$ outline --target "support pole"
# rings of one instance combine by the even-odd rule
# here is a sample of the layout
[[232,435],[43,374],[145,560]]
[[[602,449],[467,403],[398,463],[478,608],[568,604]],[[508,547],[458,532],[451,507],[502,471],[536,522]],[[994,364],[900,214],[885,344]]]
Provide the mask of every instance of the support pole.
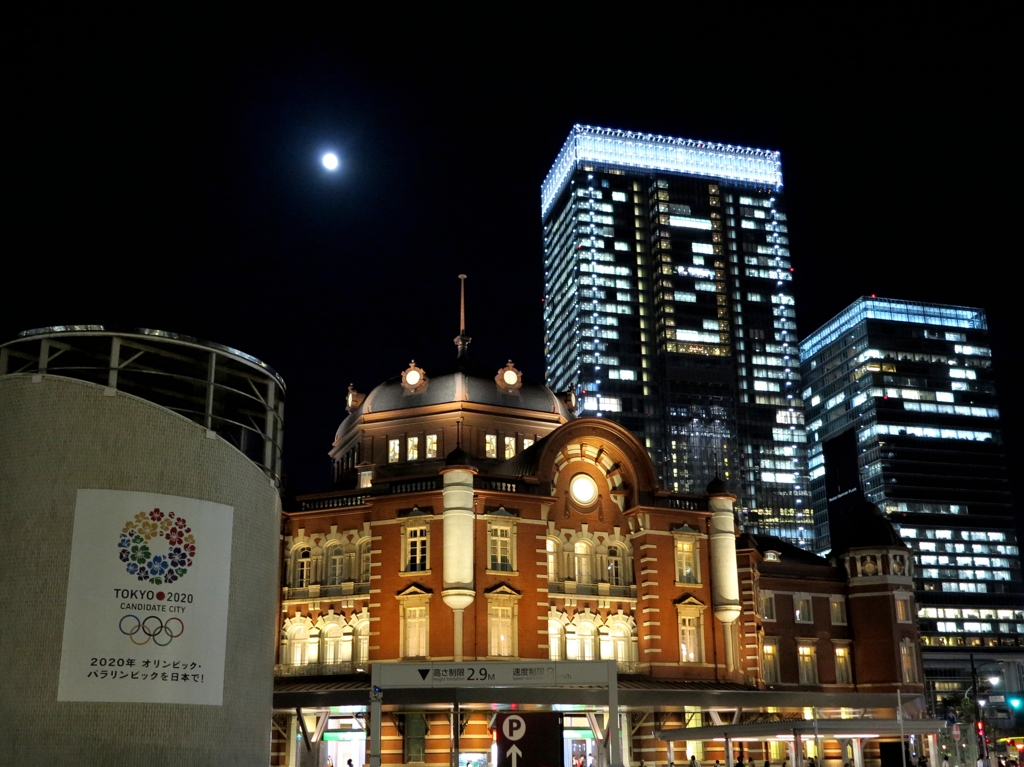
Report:
[[863,742],[861,738],[853,738],[853,758],[854,762],[853,767],[864,767]]
[[464,658],[463,648],[464,646],[464,609],[453,609],[454,620],[453,627],[453,656],[454,662],[463,662]]
[[374,663],[371,669],[370,714],[370,749],[369,753],[370,767],[381,767],[381,727],[383,691],[380,687],[380,671],[379,664]]
[[928,755],[929,767],[940,767],[939,753],[938,736],[936,733],[931,733],[926,735],[926,738],[928,746]]
[[724,740],[725,762],[726,767],[734,767],[735,762],[732,745],[732,740],[727,734]]
[[793,767],[803,767],[803,751],[800,733],[796,730],[793,730],[793,737],[794,735],[793,746],[794,750]]
[[611,767],[623,767],[622,760],[622,750],[620,742],[617,679],[617,661],[608,661],[608,678],[609,732],[608,736],[609,750],[609,759]]
[[118,372],[120,364],[120,348],[121,344],[119,336],[111,336],[111,345],[108,376],[108,387],[116,390],[117,386]]

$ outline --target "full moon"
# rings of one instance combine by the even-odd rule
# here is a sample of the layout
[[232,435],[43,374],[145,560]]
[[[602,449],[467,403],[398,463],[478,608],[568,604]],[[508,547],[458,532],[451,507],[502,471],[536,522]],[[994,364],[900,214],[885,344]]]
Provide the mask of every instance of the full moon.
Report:
[[332,171],[337,169],[339,165],[339,160],[336,154],[332,153],[327,153],[322,158],[322,163],[325,168]]

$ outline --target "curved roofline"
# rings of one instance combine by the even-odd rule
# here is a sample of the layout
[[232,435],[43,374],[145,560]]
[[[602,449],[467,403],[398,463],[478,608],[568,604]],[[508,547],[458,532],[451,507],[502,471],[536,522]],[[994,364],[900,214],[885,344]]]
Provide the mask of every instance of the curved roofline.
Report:
[[572,420],[562,425],[545,438],[546,444],[539,459],[539,479],[543,482],[551,480],[555,463],[554,457],[564,445],[578,438],[591,439],[603,435],[616,443],[617,447],[627,453],[631,465],[635,471],[638,491],[654,492],[660,489],[653,463],[647,451],[632,433],[617,423],[606,419],[593,417],[585,417]]
[[0,347],[15,343],[19,340],[44,336],[63,336],[67,335],[88,336],[113,335],[155,338],[173,341],[186,345],[213,350],[236,357],[243,362],[257,368],[274,379],[286,391],[286,384],[280,374],[267,364],[255,357],[232,347],[187,335],[147,328],[126,328],[115,326],[93,325],[59,325],[26,330],[19,333],[15,339],[0,345]]

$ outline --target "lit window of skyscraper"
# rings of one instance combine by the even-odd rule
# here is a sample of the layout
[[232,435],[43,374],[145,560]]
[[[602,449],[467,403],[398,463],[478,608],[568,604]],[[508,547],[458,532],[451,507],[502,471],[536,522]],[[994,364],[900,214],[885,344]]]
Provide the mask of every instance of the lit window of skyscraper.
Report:
[[[985,315],[983,309],[863,297],[806,338],[802,346],[803,396],[807,407],[808,455],[818,546],[822,552],[841,544],[845,502],[858,491],[888,514],[904,540],[915,552],[915,585],[923,647],[929,652],[1017,646],[1024,629],[1024,595]],[[929,655],[925,653],[925,669],[929,676]]]
[[699,492],[716,473],[739,495],[741,525],[750,532],[778,535],[802,546],[813,546],[813,527],[807,506],[803,404],[800,399],[799,350],[779,152],[775,152],[575,125],[542,186],[545,268],[545,316],[547,384],[556,390],[576,390],[582,414],[612,418],[627,427],[647,446],[666,489]]

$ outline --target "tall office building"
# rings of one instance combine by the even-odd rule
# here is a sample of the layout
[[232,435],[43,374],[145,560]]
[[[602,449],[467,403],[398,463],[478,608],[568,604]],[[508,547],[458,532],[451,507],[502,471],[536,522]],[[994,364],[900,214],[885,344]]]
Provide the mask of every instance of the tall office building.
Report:
[[577,391],[583,413],[611,418],[630,429],[648,449],[664,486],[678,492],[696,492],[718,473],[738,495],[741,525],[749,532],[778,535],[807,548],[814,542],[806,479],[803,407],[799,394],[799,353],[779,152],[576,125],[541,186],[545,265],[546,383],[557,391]]
[[818,546],[822,552],[842,544],[845,512],[860,493],[885,511],[915,554],[915,582],[926,673],[936,699],[959,696],[971,684],[968,653],[1011,652],[1001,663],[1012,681],[1010,665],[1024,661],[1024,594],[984,310],[973,308],[871,298],[860,298],[802,342],[803,398],[806,404],[809,463]]

